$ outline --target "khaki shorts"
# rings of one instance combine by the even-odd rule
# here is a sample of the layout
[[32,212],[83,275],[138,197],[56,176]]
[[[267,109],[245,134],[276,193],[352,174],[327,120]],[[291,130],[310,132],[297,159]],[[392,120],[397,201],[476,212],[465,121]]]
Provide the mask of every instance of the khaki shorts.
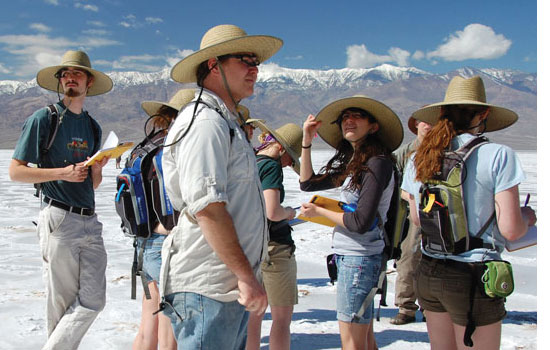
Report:
[[269,306],[291,306],[298,303],[297,282],[297,267],[294,253],[295,245],[287,245],[274,242],[269,242],[268,251],[268,258],[261,264],[263,283],[267,293]]
[[[419,303],[424,310],[435,312],[445,312],[449,313],[453,323],[463,326],[467,325],[468,319],[467,315],[470,308],[470,288],[473,281],[471,272],[460,264],[452,263],[447,263],[443,260],[437,259],[428,260],[423,256],[416,271],[415,288]],[[501,321],[506,315],[503,298],[491,298],[478,286],[474,294],[473,317],[476,326],[486,326]]]

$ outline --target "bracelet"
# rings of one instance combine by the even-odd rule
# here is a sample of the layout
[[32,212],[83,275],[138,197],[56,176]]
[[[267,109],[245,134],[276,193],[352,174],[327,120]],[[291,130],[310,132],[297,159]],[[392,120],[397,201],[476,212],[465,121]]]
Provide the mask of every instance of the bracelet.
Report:
[[312,144],[308,145],[310,146],[306,146],[302,145],[302,149],[307,149],[312,147]]

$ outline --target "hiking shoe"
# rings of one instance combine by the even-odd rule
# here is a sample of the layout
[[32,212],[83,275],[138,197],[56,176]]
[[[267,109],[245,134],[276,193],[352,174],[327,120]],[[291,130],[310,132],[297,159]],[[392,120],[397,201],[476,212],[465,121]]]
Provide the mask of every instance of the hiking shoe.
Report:
[[396,325],[404,325],[410,323],[416,322],[416,320],[415,316],[410,316],[402,313],[398,313],[394,318],[390,319],[390,323]]

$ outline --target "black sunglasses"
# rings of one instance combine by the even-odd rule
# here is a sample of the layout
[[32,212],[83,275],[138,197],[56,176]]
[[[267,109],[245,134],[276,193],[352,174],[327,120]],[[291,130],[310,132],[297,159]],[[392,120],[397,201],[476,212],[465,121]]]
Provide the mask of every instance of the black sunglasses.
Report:
[[260,61],[255,54],[228,54],[227,55],[219,56],[218,59],[222,60],[228,58],[234,58],[238,59],[247,65],[251,67],[255,67],[259,66],[261,62]]

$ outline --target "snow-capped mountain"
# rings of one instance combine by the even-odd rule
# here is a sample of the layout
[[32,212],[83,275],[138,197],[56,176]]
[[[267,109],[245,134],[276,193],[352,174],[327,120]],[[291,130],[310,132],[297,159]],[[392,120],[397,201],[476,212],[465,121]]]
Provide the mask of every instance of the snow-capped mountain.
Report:
[[[291,69],[269,63],[261,66],[254,95],[242,103],[250,108],[253,117],[262,118],[276,127],[287,122],[301,123],[308,114],[316,114],[322,107],[338,98],[360,94],[380,100],[392,108],[400,116],[405,128],[405,141],[413,136],[406,130],[406,122],[411,113],[426,104],[442,101],[449,81],[455,74],[467,77],[479,75],[483,78],[487,91],[488,102],[503,106],[518,112],[520,119],[516,125],[498,134],[508,143],[521,148],[532,149],[536,147],[536,108],[537,74],[505,69],[479,69],[467,67],[443,74],[430,73],[413,67],[398,67],[387,64],[367,69],[353,69],[349,68],[325,70]],[[175,83],[170,78],[170,68],[151,73],[131,72],[108,72],[114,83],[111,93],[87,99],[86,107],[101,124],[105,130],[115,130],[122,138],[136,140],[142,137],[142,126],[144,114],[139,105],[144,100],[166,101],[179,89],[192,86]],[[0,81],[1,124],[0,135],[0,147],[13,147],[24,119],[37,109],[56,100],[57,96],[38,87],[35,79],[26,82],[12,81]],[[516,128],[522,130],[521,137],[514,132]]]

